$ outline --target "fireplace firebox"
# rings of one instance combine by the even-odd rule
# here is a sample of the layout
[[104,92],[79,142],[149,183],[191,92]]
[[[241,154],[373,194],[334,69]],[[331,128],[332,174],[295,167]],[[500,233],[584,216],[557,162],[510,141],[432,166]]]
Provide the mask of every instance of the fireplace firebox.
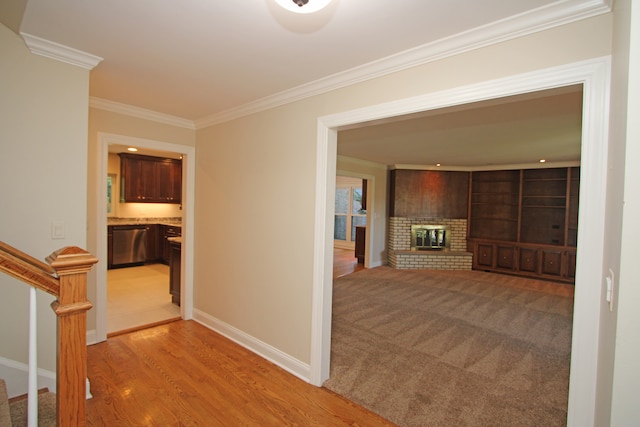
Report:
[[442,225],[411,225],[411,251],[430,250],[448,250],[450,247],[450,230],[448,226]]

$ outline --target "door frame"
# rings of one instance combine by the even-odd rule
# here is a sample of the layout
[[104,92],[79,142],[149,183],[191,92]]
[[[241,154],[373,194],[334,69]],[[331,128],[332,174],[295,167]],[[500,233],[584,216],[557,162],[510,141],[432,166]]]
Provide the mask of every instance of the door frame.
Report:
[[[134,146],[142,148],[182,154],[183,158],[182,179],[182,196],[183,216],[182,221],[181,284],[181,317],[186,320],[193,319],[193,269],[194,237],[195,157],[195,147],[176,144],[122,135],[98,132],[98,194],[102,194],[106,197],[97,197],[97,209],[96,232],[97,251],[96,256],[100,259],[107,260],[107,202],[106,198],[108,169],[108,149],[111,144]],[[96,300],[93,305],[96,312],[96,327],[94,343],[107,340],[107,264],[103,262],[96,265]]]
[[342,128],[372,121],[474,102],[578,84],[583,84],[583,109],[579,225],[577,250],[579,254],[576,269],[572,346],[568,408],[568,425],[593,425],[595,417],[598,341],[600,322],[601,284],[604,278],[603,253],[604,242],[608,140],[611,56],[598,58],[417,96],[318,118],[317,139],[316,197],[313,284],[310,383],[320,386],[329,376],[331,340],[333,216],[337,151],[337,133]]

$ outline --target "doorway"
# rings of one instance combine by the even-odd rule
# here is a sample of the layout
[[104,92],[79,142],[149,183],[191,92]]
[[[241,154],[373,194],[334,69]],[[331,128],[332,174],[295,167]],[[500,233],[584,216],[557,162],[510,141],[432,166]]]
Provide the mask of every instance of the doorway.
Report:
[[[177,298],[172,297],[170,265],[177,265],[177,261],[170,264],[171,246],[166,236],[169,229],[172,234],[180,234],[183,210],[180,203],[133,203],[129,200],[125,200],[123,165],[130,169],[144,161],[149,165],[169,165],[166,169],[180,168],[182,153],[168,152],[138,148],[133,154],[127,145],[110,144],[108,150],[107,207],[108,227],[108,241],[113,249],[112,258],[108,265],[107,278],[107,335],[112,336],[180,319],[180,309]],[[173,172],[166,179],[164,185],[169,188],[173,188],[173,183],[178,174]],[[135,248],[125,244],[135,242],[139,243]],[[136,236],[135,240],[128,236]],[[136,195],[130,194],[129,199]],[[157,159],[163,159],[161,164]]]
[[[176,144],[112,134],[98,133],[99,194],[107,194],[109,172],[108,167],[109,147],[115,145],[134,146],[152,153],[174,153],[182,156],[182,219],[181,223],[182,237],[180,283],[181,304],[179,310],[179,316],[184,319],[192,319],[193,271],[193,236],[194,200],[195,158],[195,148]],[[107,263],[98,263],[97,272],[96,296],[94,305],[96,312],[96,333],[95,342],[107,340],[108,329],[107,316],[108,303],[107,280]],[[107,197],[97,197],[97,205],[97,255],[99,259],[107,259]],[[153,276],[168,276],[166,271],[149,271],[144,273]]]
[[[412,98],[403,102],[395,102],[319,118],[318,144],[319,148],[317,189],[318,199],[316,214],[316,241],[314,279],[314,303],[311,366],[311,382],[319,386],[328,378],[331,341],[331,312],[332,278],[326,274],[327,269],[318,266],[326,265],[333,227],[327,220],[333,210],[334,196],[328,177],[336,175],[335,164],[337,152],[337,132],[342,127],[429,110],[530,92],[548,88],[582,84],[584,89],[581,160],[580,221],[580,232],[598,230],[589,240],[603,241],[605,194],[608,142],[607,136],[608,122],[609,72],[610,62],[608,57],[530,73]],[[578,235],[579,260],[576,270],[576,282],[583,291],[576,294],[574,307],[573,348],[572,354],[568,417],[570,424],[583,425],[593,424],[593,415],[579,409],[594,406],[598,348],[597,333],[599,326],[600,284],[603,274],[602,267],[603,253],[600,245],[588,244]]]
[[336,180],[336,192],[334,222],[334,247],[347,250],[355,250],[356,243],[357,227],[366,227],[366,202],[363,196],[367,186],[363,183],[367,180],[337,175]]

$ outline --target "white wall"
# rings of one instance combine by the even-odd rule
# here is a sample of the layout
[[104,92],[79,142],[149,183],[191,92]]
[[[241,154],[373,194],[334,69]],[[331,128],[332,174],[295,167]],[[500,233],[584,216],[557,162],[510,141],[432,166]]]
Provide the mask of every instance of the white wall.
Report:
[[[65,246],[86,247],[87,183],[87,130],[89,71],[29,53],[22,39],[0,24],[0,94],[0,142],[2,149],[0,160],[0,198],[2,202],[0,228],[0,240],[16,247],[42,260],[55,250]],[[0,347],[0,357],[27,363],[28,286],[1,274],[0,279]],[[55,317],[49,305],[53,297],[38,291],[39,360],[41,368],[55,372]],[[65,227],[65,238],[53,240],[51,236],[52,221],[62,221]]]
[[[631,0],[616,0],[616,58],[613,83],[614,102],[612,106],[612,137],[617,143],[617,161],[611,165],[611,172],[617,176],[623,174],[623,181],[617,180],[615,184],[625,184],[614,190],[616,196],[623,190],[624,198],[612,198],[611,209],[617,213],[622,209],[622,227],[619,271],[614,303],[615,328],[608,328],[609,336],[603,337],[604,350],[615,362],[611,367],[613,371],[613,379],[611,391],[610,425],[614,427],[637,425],[640,421],[640,406],[637,401],[640,394],[640,368],[637,363],[640,352],[640,309],[640,273],[638,269],[638,243],[640,239],[640,192],[638,186],[640,182],[640,135],[640,83],[637,78],[640,74],[640,4]],[[610,377],[604,379],[608,391]],[[609,403],[603,399],[603,406]],[[606,417],[601,425],[606,425]]]

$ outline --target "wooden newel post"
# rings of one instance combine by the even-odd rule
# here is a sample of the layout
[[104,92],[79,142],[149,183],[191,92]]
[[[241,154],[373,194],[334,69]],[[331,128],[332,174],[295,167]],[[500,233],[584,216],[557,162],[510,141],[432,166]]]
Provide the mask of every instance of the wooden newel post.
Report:
[[59,278],[60,290],[58,299],[52,303],[52,307],[57,316],[57,374],[56,378],[57,414],[57,426],[86,426],[86,380],[87,376],[86,345],[86,312],[93,306],[87,299],[87,274],[98,259],[83,249],[76,247],[65,247],[53,253],[47,258],[47,262],[54,268]]

